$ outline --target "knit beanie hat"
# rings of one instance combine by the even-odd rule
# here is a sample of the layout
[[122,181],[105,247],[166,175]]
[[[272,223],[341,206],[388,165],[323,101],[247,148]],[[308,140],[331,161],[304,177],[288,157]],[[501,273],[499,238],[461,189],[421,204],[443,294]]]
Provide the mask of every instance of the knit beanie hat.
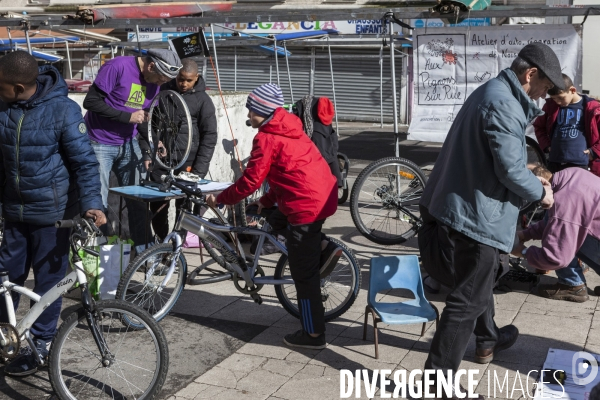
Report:
[[248,109],[263,117],[267,117],[274,112],[276,108],[282,107],[284,103],[283,95],[281,89],[275,84],[268,83],[262,85],[255,89],[249,94],[246,105]]

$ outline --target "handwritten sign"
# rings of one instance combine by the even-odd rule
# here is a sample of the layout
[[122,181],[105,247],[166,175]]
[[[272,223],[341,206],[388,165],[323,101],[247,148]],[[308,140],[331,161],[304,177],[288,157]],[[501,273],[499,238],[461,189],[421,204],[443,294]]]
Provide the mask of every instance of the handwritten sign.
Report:
[[202,29],[200,32],[195,33],[185,36],[168,40],[170,41],[171,46],[177,53],[180,59],[196,56],[204,55],[207,58],[209,55],[208,45]]
[[461,104],[465,101],[467,91],[466,72],[465,35],[456,35],[442,34],[440,35],[429,35],[417,38],[418,49],[422,49],[423,53],[417,60],[417,70],[416,78],[418,86],[418,105],[448,105]]
[[572,25],[505,25],[492,27],[468,27],[425,29],[416,29],[414,35],[416,47],[414,52],[413,63],[414,76],[413,83],[414,92],[411,124],[409,128],[410,139],[443,142],[452,123],[468,96],[482,84],[497,76],[500,71],[510,66],[523,46],[533,42],[540,41],[551,47],[559,58],[563,72],[571,77],[575,84],[580,89],[581,75],[582,47],[581,38]]

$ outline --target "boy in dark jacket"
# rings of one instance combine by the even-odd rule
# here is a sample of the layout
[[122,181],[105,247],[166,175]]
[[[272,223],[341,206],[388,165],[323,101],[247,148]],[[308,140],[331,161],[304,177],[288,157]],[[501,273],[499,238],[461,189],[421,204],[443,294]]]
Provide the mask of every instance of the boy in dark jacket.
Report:
[[[78,213],[93,219],[98,226],[105,224],[98,171],[99,166],[93,151],[79,105],[68,98],[67,85],[55,68],[50,66],[38,68],[36,59],[24,51],[17,51],[0,58],[0,183],[0,195],[5,220],[3,241],[0,246],[0,271],[7,271],[10,282],[23,285],[32,267],[35,280],[34,292],[42,296],[65,276],[69,262],[69,230],[54,228],[56,220],[74,218]],[[38,352],[45,361],[50,343],[54,336],[61,307],[61,298],[48,306],[32,326],[30,332]],[[21,354],[5,367],[5,372],[10,375],[23,376],[35,373],[39,365],[29,348],[23,348]],[[0,322],[8,322],[4,297],[0,297]],[[15,308],[18,308],[19,294],[12,292]]]
[[[335,263],[335,257],[339,258],[342,250],[324,237],[321,231],[325,219],[334,214],[337,208],[337,183],[321,153],[304,132],[301,119],[283,109],[283,95],[280,88],[273,84],[264,84],[250,93],[246,106],[252,127],[259,130],[253,141],[252,152],[243,176],[218,196],[209,195],[206,200],[209,205],[214,207],[219,203],[230,205],[236,204],[256,191],[266,178],[271,189],[256,203],[259,214],[263,208],[271,208],[277,203],[278,209],[269,218],[269,222],[276,221],[287,230],[287,245],[291,275],[294,279],[303,329],[285,336],[284,341],[288,346],[317,349],[326,347],[324,316],[320,285],[320,270]],[[272,224],[275,231],[282,228]]]
[[[205,177],[208,172],[210,162],[212,158],[217,141],[217,123],[214,104],[205,91],[205,83],[203,79],[198,73],[198,66],[196,62],[190,59],[185,59],[181,61],[183,65],[176,78],[162,86],[161,90],[174,90],[181,94],[189,109],[192,121],[192,141],[188,158],[182,167],[173,172],[176,176],[180,171],[190,171],[201,178]],[[152,226],[155,232],[162,240],[169,232],[167,203],[157,202],[151,202],[150,207],[153,213]],[[152,160],[150,148],[147,137],[148,133],[147,124],[140,127],[139,145],[142,151],[144,165],[148,171]],[[160,168],[154,167],[151,174],[151,179],[157,182],[161,182],[160,175],[167,175],[168,171]],[[177,206],[184,200],[177,200]],[[187,142],[178,140],[176,144]]]
[[561,90],[555,87],[549,90],[550,99],[546,100],[543,110],[545,114],[537,118],[534,123],[535,133],[541,148],[549,154],[548,165],[550,171],[554,173],[568,167],[574,167],[589,168],[595,175],[600,176],[600,164],[597,160],[600,155],[600,102],[583,95],[578,94],[569,75],[562,74],[566,90]]

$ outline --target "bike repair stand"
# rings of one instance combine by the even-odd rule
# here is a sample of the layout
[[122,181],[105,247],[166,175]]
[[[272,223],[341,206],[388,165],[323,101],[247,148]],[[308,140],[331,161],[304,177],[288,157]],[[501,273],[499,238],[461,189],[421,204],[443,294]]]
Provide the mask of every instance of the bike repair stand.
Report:
[[[157,182],[151,181],[148,179],[140,179],[140,186],[151,187],[157,188],[159,191],[164,192],[169,192],[171,187],[170,184],[163,182]],[[174,180],[176,180],[173,169],[170,169],[169,172],[170,177]],[[147,174],[150,174],[150,171],[148,171]]]

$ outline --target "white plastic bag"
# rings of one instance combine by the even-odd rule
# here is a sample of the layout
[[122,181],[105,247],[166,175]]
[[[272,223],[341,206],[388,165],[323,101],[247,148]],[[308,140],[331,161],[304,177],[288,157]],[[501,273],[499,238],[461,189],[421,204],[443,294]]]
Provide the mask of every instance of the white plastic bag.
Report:
[[121,276],[127,267],[129,263],[131,248],[133,243],[131,240],[123,241],[115,237],[109,238],[108,244],[99,246],[99,250],[100,254],[97,277],[97,286],[98,292],[97,296],[102,300],[111,299],[115,298],[117,288]]

